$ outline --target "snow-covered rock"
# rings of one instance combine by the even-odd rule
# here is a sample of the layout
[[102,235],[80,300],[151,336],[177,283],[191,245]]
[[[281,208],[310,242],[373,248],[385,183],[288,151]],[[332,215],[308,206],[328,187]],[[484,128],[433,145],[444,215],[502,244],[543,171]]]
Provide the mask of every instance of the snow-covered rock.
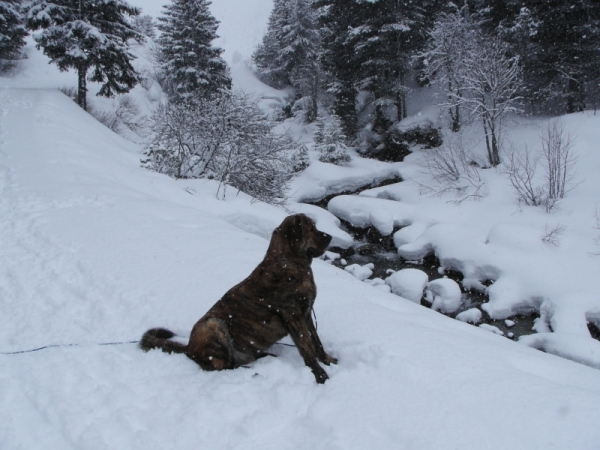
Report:
[[423,295],[423,291],[427,285],[428,281],[428,275],[424,272],[417,269],[410,268],[408,269],[403,269],[393,274],[385,280],[386,284],[390,286],[392,292],[415,303],[420,304]]
[[363,266],[356,264],[352,264],[345,267],[344,269],[353,275],[358,279],[362,281],[367,279],[373,274],[374,264],[370,263]]
[[472,308],[458,314],[456,317],[457,320],[462,321],[467,323],[476,324],[480,322],[482,317],[482,312],[477,308]]
[[454,280],[447,278],[442,278],[429,282],[425,291],[425,299],[430,303],[432,303],[432,309],[448,314],[457,311],[461,305],[462,294],[459,285]]
[[374,209],[370,211],[370,221],[373,226],[378,230],[381,235],[386,236],[390,235],[393,231],[394,225],[394,218],[391,212],[386,209]]
[[408,244],[415,241],[426,229],[426,225],[413,223],[413,224],[407,226],[402,228],[395,233],[393,237],[394,244],[397,248],[403,245]]

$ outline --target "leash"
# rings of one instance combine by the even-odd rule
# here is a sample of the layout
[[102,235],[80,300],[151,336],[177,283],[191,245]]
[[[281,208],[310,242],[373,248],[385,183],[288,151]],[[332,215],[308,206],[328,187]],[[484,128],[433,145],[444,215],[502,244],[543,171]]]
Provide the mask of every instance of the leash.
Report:
[[35,352],[43,350],[52,348],[65,347],[72,347],[90,345],[106,346],[109,345],[120,345],[138,343],[140,342],[136,340],[136,341],[109,342],[103,343],[90,343],[86,344],[84,343],[62,344],[54,344],[32,349],[24,350],[9,352],[0,352],[1,355],[12,355],[28,353]]
[[[15,351],[11,352],[0,352],[0,355],[14,355],[21,354],[30,353],[52,348],[69,347],[73,347],[89,345],[96,345],[100,346],[117,345],[133,344],[141,342],[138,340],[133,340],[131,341],[110,342],[100,343],[83,343],[61,344],[53,344],[40,347],[32,349]],[[315,329],[318,330],[318,324],[316,314],[314,308],[311,308],[312,312],[315,322]],[[291,347],[297,347],[293,344],[279,343],[279,342],[274,345],[281,345]]]

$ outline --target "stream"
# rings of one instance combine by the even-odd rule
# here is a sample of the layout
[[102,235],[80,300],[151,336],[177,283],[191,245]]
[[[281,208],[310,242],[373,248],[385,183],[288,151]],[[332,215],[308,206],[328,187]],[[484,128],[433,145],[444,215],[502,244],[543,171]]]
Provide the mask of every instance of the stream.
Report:
[[[473,289],[465,289],[462,285],[463,276],[461,272],[449,269],[443,269],[439,260],[433,253],[418,261],[409,261],[398,255],[397,250],[393,243],[393,235],[401,228],[396,226],[390,236],[382,236],[374,227],[358,228],[341,219],[341,228],[353,237],[354,243],[349,249],[332,247],[328,250],[341,256],[332,261],[333,265],[342,269],[348,265],[357,264],[363,266],[370,263],[374,265],[373,272],[369,279],[379,278],[385,279],[393,272],[409,268],[419,269],[427,274],[430,281],[447,277],[457,282],[462,292],[462,304],[456,312],[444,315],[455,319],[459,313],[475,307],[480,310],[482,314],[481,320],[476,326],[483,324],[494,326],[507,338],[516,340],[521,336],[535,333],[532,326],[539,315],[536,311],[530,315],[515,315],[507,319],[498,320],[492,319],[480,306],[490,300],[486,293]],[[344,192],[328,196],[318,201],[306,203],[327,209],[327,205],[332,198],[341,195],[356,195],[365,190],[375,187],[397,183],[402,181],[398,176],[384,181],[375,186],[371,184],[350,192]],[[600,329],[589,323],[590,331],[595,339],[600,339]],[[431,304],[422,297],[420,305],[431,308]],[[482,283],[486,286],[493,284],[493,280],[488,280]]]

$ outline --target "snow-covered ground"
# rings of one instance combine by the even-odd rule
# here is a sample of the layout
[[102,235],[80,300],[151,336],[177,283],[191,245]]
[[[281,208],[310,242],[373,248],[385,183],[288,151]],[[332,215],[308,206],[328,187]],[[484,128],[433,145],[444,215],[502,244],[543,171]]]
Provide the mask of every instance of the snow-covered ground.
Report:
[[[600,155],[593,150],[600,137],[599,118],[587,113],[562,118],[567,128],[577,135],[579,185],[550,216],[540,209],[518,208],[505,175],[493,170],[482,171],[487,193],[479,202],[447,203],[450,198],[419,195],[417,155],[398,165],[355,159],[347,168],[335,168],[316,162],[295,182],[292,199],[315,198],[398,172],[411,181],[367,191],[359,197],[341,197],[329,209],[336,214],[389,229],[389,221],[411,225],[395,238],[403,254],[417,257],[434,248],[445,266],[462,269],[473,286],[485,278],[494,278],[487,311],[499,317],[526,304],[543,312],[538,332],[524,340],[527,345],[580,360],[581,364],[520,345],[481,328],[446,317],[368,283],[319,259],[313,263],[318,292],[316,310],[320,335],[328,352],[339,358],[339,364],[326,369],[331,379],[319,386],[295,349],[277,345],[273,350],[280,357],[261,359],[246,369],[214,373],[203,372],[186,356],[140,351],[135,344],[97,345],[101,343],[135,341],[151,326],[167,326],[186,336],[197,319],[227,290],[246,276],[264,256],[270,233],[288,213],[231,191],[225,201],[215,199],[216,183],[205,180],[175,180],[140,168],[141,147],[109,131],[55,88],[75,82],[75,73],[61,73],[30,45],[28,58],[14,74],[0,77],[0,353],[0,448],[154,449],[231,448],[316,449],[549,448],[600,449],[600,381],[598,343],[590,337],[584,320],[600,321],[599,257],[593,216],[599,191]],[[214,0],[214,6],[227,52],[247,55],[248,44],[264,29],[271,2],[256,2],[262,22],[239,19],[247,2]],[[314,216],[320,229],[334,233],[340,247],[351,244],[332,212],[292,202],[289,209]],[[511,139],[534,146],[539,132],[533,123],[520,122]],[[565,229],[558,247],[542,242],[545,225],[563,224]],[[451,295],[449,286],[430,285],[431,299],[442,307]],[[233,71],[234,81],[267,92],[247,71]],[[56,344],[74,344],[27,353],[3,354]],[[149,96],[140,88],[133,95],[141,100]]]

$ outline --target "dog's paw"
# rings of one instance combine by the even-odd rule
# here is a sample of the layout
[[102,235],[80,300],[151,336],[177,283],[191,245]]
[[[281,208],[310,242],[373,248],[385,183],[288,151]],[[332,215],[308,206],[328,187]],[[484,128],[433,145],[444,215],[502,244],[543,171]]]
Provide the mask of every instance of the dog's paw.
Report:
[[326,372],[321,368],[319,369],[321,370],[313,369],[313,373],[315,376],[316,382],[320,384],[324,384],[329,378]]
[[331,364],[336,364],[338,363],[338,359],[330,356],[329,355],[325,355],[325,356],[321,361],[325,364],[329,366]]

